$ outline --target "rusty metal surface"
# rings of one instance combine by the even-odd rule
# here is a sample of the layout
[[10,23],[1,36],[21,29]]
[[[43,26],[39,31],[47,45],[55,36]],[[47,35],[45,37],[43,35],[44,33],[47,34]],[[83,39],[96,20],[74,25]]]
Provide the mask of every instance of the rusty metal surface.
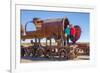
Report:
[[[63,32],[64,25],[63,24],[63,19],[61,18],[59,19],[48,19],[43,21],[42,27],[38,30],[34,31],[30,31],[26,32],[26,35],[21,35],[21,39],[26,39],[39,38],[44,38],[45,37],[46,38],[54,36],[58,36],[57,37],[61,36],[61,32]],[[64,24],[67,25],[69,24]],[[67,22],[66,20],[65,22]]]

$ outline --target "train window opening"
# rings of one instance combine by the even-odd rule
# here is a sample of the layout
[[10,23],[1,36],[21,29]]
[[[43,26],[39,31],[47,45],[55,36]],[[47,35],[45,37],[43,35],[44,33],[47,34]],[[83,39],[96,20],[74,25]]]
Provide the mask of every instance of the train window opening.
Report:
[[36,27],[35,24],[31,23],[30,23],[27,25],[26,32],[32,31],[36,31]]

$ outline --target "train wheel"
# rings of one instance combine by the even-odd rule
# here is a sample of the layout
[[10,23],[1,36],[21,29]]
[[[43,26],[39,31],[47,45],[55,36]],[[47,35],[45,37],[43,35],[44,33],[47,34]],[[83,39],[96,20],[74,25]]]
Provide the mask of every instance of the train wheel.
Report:
[[45,50],[44,54],[45,52],[45,57],[48,58],[50,58],[50,50],[49,49]]
[[71,60],[72,60],[78,56],[75,54],[75,49],[71,48],[70,47],[70,52],[68,54],[68,59]]
[[21,48],[21,57],[24,57],[25,52],[24,48]]
[[54,53],[56,53],[54,48],[51,49],[51,54],[54,55],[56,54]]
[[36,53],[38,57],[44,57],[44,50],[42,49],[38,49]]
[[56,55],[55,48],[50,48],[50,58],[53,59],[54,59],[55,55]]
[[62,49],[58,51],[59,58],[62,60],[65,59],[67,59],[66,55],[67,57],[67,53],[65,49]]

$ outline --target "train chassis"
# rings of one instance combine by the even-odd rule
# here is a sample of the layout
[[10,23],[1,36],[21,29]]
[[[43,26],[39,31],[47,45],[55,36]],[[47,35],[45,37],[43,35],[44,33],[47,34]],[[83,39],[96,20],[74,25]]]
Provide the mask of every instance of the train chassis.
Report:
[[[64,60],[75,59],[73,58],[77,57],[77,47],[74,46],[76,45],[73,45],[73,46],[69,44],[70,45],[65,46],[67,45],[64,46],[63,44],[64,42],[63,41],[65,40],[61,40],[61,39],[57,41],[57,46],[53,46],[52,43],[51,38],[47,39],[46,40],[46,46],[42,46],[39,38],[37,38],[36,37],[35,42],[31,41],[32,46],[27,47],[21,46],[21,57],[27,56],[38,57],[43,57],[53,59],[58,59],[62,60],[66,59]],[[49,47],[47,42],[47,41],[49,41]],[[38,42],[36,41],[39,40]]]

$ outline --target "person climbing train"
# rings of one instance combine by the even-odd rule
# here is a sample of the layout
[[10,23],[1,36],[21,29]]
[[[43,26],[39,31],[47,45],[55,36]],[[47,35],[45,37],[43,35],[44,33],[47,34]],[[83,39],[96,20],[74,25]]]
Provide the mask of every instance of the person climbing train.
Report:
[[75,44],[75,40],[72,38],[75,38],[75,29],[73,25],[70,25],[70,38],[73,39],[73,43],[71,44]]
[[65,30],[65,36],[67,39],[67,46],[69,44],[70,34],[70,26],[68,24]]

